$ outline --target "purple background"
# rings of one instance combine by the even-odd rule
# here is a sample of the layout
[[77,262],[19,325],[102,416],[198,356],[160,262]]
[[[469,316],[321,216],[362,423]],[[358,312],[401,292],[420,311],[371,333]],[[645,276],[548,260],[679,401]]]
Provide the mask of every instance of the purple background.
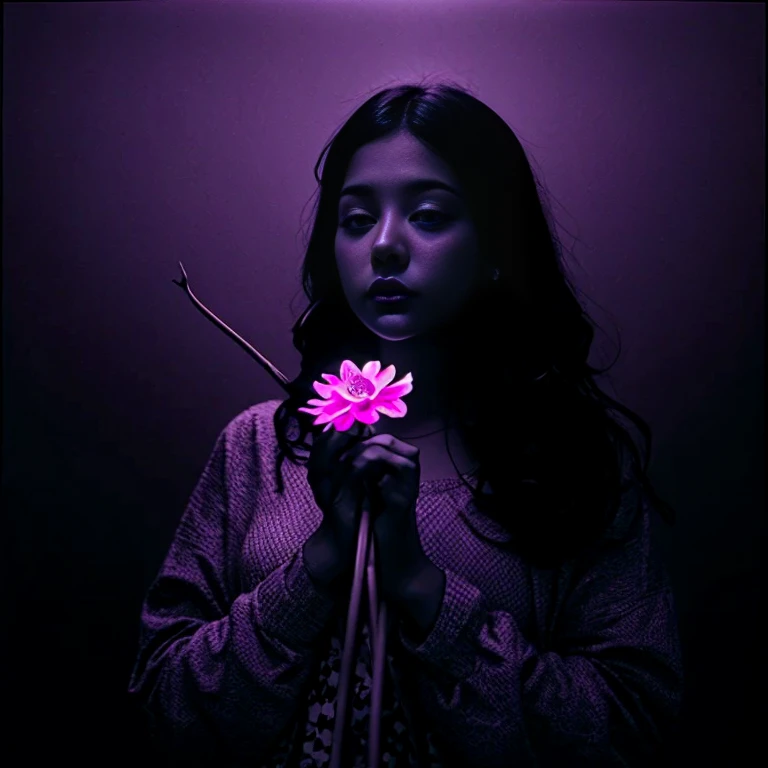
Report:
[[9,629],[17,684],[6,696],[19,723],[37,723],[31,750],[54,748],[86,765],[104,764],[92,736],[100,732],[122,756],[140,755],[145,733],[124,692],[136,647],[140,603],[218,433],[241,409],[282,392],[254,362],[199,315],[172,281],[182,259],[198,296],[291,376],[298,368],[288,329],[304,302],[298,298],[302,210],[315,189],[311,169],[326,139],[370,92],[391,83],[442,74],[470,87],[514,127],[544,178],[576,283],[594,301],[586,306],[605,330],[592,362],[610,360],[618,327],[623,351],[606,387],[650,422],[656,439],[651,479],[679,512],[679,525],[661,536],[677,591],[691,693],[676,755],[716,757],[743,746],[758,714],[741,699],[765,673],[757,648],[758,559],[763,546],[764,462],[764,8],[757,4],[646,2],[299,2],[142,2],[5,4],[3,68],[3,468]]

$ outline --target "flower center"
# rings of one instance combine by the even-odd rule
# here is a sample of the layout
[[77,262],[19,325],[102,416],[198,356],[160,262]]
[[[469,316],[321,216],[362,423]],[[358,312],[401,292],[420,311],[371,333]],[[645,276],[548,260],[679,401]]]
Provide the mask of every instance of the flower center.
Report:
[[375,390],[375,388],[371,382],[361,375],[356,374],[349,377],[347,384],[347,391],[354,396],[358,397],[371,396]]

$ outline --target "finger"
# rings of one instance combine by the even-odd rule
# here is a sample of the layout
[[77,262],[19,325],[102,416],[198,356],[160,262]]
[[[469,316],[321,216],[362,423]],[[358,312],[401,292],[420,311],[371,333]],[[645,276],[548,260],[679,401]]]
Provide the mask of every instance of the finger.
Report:
[[419,450],[417,447],[405,441],[399,439],[388,433],[375,434],[366,440],[366,443],[382,445],[402,455],[413,455],[418,454]]
[[366,425],[355,425],[343,433],[333,429],[318,436],[313,445],[308,464],[308,470],[313,476],[317,474],[323,475],[328,472],[338,463],[340,455],[347,449],[361,440],[366,434],[365,429],[360,428]]
[[387,474],[394,474],[398,476],[400,484],[410,474],[412,479],[418,477],[418,466],[408,459],[389,452],[379,446],[371,446],[367,451],[353,455],[349,455],[331,471],[333,480],[334,495],[345,491],[355,499],[360,500],[361,494],[369,496],[376,491],[378,481]]
[[331,496],[336,503],[351,504],[356,508],[367,490],[362,479],[354,473],[337,471],[330,480],[331,484]]
[[365,437],[370,435],[370,427],[358,422],[347,431],[339,432],[333,429],[321,436],[313,447],[308,464],[308,479],[312,485],[321,487],[325,493],[336,493],[337,480],[339,475],[349,471],[348,464],[341,460],[342,455],[348,452],[350,448],[357,445]]
[[356,444],[351,445],[346,451],[339,455],[339,459],[343,461],[350,455],[356,455],[370,447],[381,447],[391,454],[396,455],[416,461],[421,451],[417,447],[399,440],[392,435],[382,434],[364,440]]
[[362,473],[367,477],[365,482],[368,498],[373,501],[371,510],[376,518],[383,509],[398,510],[405,512],[412,508],[418,496],[418,482],[419,474],[417,469],[405,467],[398,470],[388,466],[381,472],[376,471],[375,466]]
[[380,476],[384,473],[416,472],[418,464],[409,457],[405,457],[393,452],[382,446],[376,445],[368,445],[360,450],[356,448],[352,450],[344,463],[348,464],[351,471],[367,479]]
[[372,434],[368,426],[359,422],[355,422],[347,431],[339,431],[335,429],[330,430],[331,434],[328,444],[331,450],[335,451],[340,447],[356,443],[369,438]]

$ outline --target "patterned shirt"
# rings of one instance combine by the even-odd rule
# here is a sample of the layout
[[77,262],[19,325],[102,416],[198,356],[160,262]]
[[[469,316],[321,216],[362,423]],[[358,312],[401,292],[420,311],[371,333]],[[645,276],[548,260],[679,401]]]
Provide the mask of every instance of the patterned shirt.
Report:
[[[340,639],[345,636],[343,619],[338,615],[328,645],[328,650],[322,653],[319,667],[300,719],[283,739],[269,761],[262,764],[261,768],[313,768],[330,764],[341,663],[342,645]],[[407,720],[389,678],[385,677],[383,692],[379,736],[381,763],[385,768],[441,768],[442,764],[430,733],[426,733],[426,759],[419,763],[415,750],[409,739]],[[367,768],[369,728],[370,724],[370,695],[372,683],[371,649],[368,624],[363,622],[356,661],[351,695],[348,702],[351,720],[350,734],[344,738],[351,741],[351,754],[345,740],[345,755],[349,759],[342,764],[353,768]],[[388,662],[392,664],[393,656],[388,651]]]

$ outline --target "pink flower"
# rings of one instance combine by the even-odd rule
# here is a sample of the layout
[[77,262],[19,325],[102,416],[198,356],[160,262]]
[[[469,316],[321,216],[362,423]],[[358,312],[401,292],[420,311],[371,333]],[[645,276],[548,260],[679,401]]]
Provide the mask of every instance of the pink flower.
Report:
[[297,409],[315,416],[314,425],[326,424],[324,432],[334,425],[338,431],[347,431],[356,420],[369,425],[377,422],[382,414],[395,418],[401,418],[407,414],[407,407],[400,398],[412,391],[412,376],[410,372],[397,382],[390,384],[396,375],[393,364],[382,370],[380,361],[368,361],[361,370],[350,360],[343,360],[339,376],[323,373],[322,377],[327,383],[315,381],[312,386],[323,399],[309,399],[308,404],[312,408],[302,407]]

